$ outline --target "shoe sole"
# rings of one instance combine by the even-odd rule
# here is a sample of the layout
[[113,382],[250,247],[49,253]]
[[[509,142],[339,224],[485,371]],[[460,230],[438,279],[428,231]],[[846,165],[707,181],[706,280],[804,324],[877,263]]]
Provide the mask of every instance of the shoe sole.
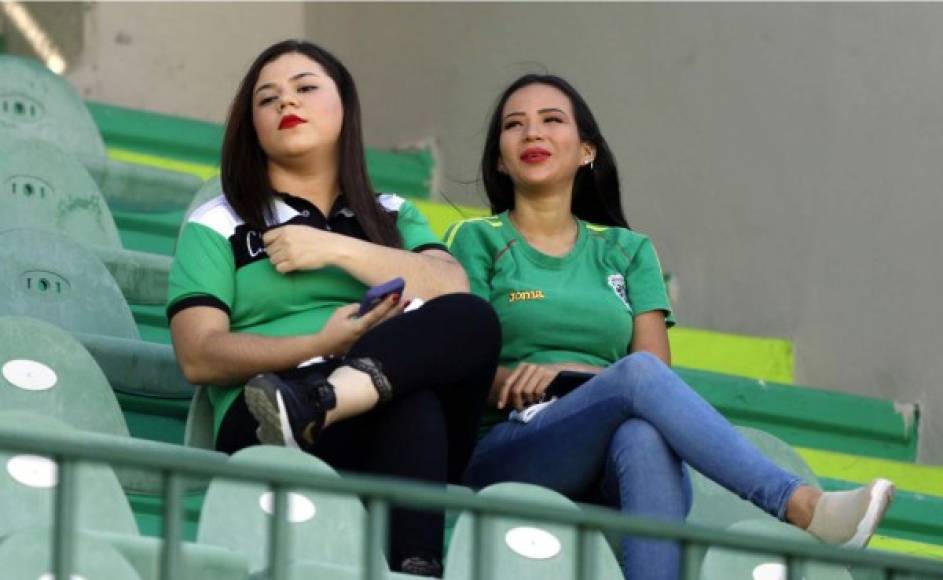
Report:
[[298,449],[299,447],[292,434],[285,405],[277,386],[263,375],[259,375],[250,380],[245,386],[245,397],[248,408],[259,424],[257,436],[263,444],[275,445]]
[[870,501],[864,517],[859,523],[855,535],[841,546],[848,548],[862,548],[866,547],[894,498],[895,485],[887,479],[879,479],[874,482],[870,491]]

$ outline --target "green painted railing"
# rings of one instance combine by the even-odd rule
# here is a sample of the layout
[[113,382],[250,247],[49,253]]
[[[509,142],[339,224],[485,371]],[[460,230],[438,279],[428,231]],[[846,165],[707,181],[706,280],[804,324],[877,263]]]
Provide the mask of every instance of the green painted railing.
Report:
[[[91,441],[66,434],[27,434],[7,426],[0,427],[0,449],[52,457],[59,466],[53,539],[53,565],[55,577],[68,579],[75,554],[76,466],[83,462],[150,469],[163,473],[165,510],[160,579],[171,580],[180,577],[184,480],[188,476],[214,477],[270,486],[275,496],[268,551],[270,579],[285,580],[291,556],[288,552],[287,489],[303,488],[345,495],[357,495],[365,501],[368,515],[362,555],[364,578],[375,580],[387,577],[381,563],[368,555],[382,553],[387,541],[387,520],[391,505],[428,509],[452,509],[474,513],[472,549],[476,578],[489,578],[490,558],[482,553],[484,528],[481,516],[509,516],[574,527],[578,533],[575,558],[577,578],[589,580],[595,577],[590,533],[596,530],[680,541],[688,557],[704,546],[719,546],[742,551],[781,555],[785,560],[788,580],[799,580],[803,561],[813,561],[881,570],[884,579],[894,579],[903,574],[918,574],[924,577],[943,578],[943,563],[893,554],[842,549],[784,539],[765,538],[690,525],[672,524],[628,516],[602,508],[587,505],[580,510],[558,508],[532,502],[449,492],[438,487],[366,476],[337,476],[315,473],[298,467],[274,464],[234,465],[223,456],[194,449],[154,450],[144,453],[132,445],[114,441]],[[692,578],[698,571],[688,565],[685,577]]]

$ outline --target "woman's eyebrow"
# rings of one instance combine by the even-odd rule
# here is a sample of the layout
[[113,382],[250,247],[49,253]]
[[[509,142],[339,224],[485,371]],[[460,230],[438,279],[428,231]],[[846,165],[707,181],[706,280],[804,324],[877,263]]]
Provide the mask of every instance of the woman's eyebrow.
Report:
[[[566,112],[561,109],[557,108],[545,108],[537,110],[539,114],[554,113],[558,113],[566,116]],[[521,111],[517,111],[506,114],[503,119],[507,119],[509,117],[519,115],[524,115],[525,113]]]
[[[289,79],[293,81],[307,76],[321,76],[316,73],[312,72],[302,72],[295,75]],[[261,91],[268,88],[274,88],[276,84],[271,82],[262,85],[257,88],[253,94],[257,94]]]

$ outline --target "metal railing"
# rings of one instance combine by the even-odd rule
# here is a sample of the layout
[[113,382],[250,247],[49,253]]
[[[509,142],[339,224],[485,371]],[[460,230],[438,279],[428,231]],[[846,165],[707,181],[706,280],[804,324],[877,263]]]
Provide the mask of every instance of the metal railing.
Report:
[[369,476],[337,475],[281,464],[232,464],[224,456],[190,448],[140,450],[132,441],[87,439],[64,433],[30,433],[4,426],[0,427],[0,450],[51,457],[59,466],[59,483],[56,490],[53,530],[53,572],[57,578],[68,578],[74,567],[76,520],[76,467],[81,463],[150,469],[164,474],[164,520],[160,580],[180,579],[184,482],[187,477],[210,477],[270,486],[275,498],[269,533],[269,577],[273,580],[286,580],[290,560],[287,517],[287,490],[304,489],[360,497],[366,506],[367,515],[362,554],[362,577],[371,580],[386,578],[388,573],[381,561],[371,555],[383,553],[388,537],[387,524],[390,506],[463,511],[473,514],[471,550],[474,569],[470,577],[491,580],[483,516],[513,517],[574,527],[578,535],[574,547],[575,577],[585,580],[595,579],[592,534],[599,531],[624,535],[637,535],[678,541],[684,549],[685,578],[695,578],[699,572],[691,563],[696,549],[715,545],[741,551],[780,555],[784,560],[788,580],[799,580],[803,562],[814,561],[879,570],[885,580],[893,580],[905,574],[943,579],[943,562],[883,552],[839,549],[829,546],[786,539],[762,537],[685,524],[675,524],[628,516],[603,508],[583,505],[579,511],[530,501],[450,492],[439,487]]

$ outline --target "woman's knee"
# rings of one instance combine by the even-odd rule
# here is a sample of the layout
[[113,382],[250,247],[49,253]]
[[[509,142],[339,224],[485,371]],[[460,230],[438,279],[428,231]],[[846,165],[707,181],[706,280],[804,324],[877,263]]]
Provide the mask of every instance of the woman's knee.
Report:
[[617,373],[620,384],[626,387],[626,391],[631,391],[631,395],[634,399],[645,394],[644,389],[658,390],[672,371],[663,361],[649,352],[639,351],[622,358],[613,365],[613,372]]
[[473,294],[467,293],[452,293],[437,297],[429,301],[425,307],[432,307],[449,312],[449,318],[462,319],[472,322],[488,331],[500,333],[500,327],[497,315],[492,306],[485,300]]
[[488,302],[473,294],[467,293],[453,293],[440,296],[429,301],[423,308],[430,308],[442,324],[452,329],[461,329],[467,345],[478,347],[482,354],[494,359],[496,364],[497,358],[500,352],[502,336],[500,322],[494,309]]
[[631,375],[639,378],[670,371],[669,367],[660,359],[655,355],[646,351],[637,351],[622,358],[614,364],[622,373]]

